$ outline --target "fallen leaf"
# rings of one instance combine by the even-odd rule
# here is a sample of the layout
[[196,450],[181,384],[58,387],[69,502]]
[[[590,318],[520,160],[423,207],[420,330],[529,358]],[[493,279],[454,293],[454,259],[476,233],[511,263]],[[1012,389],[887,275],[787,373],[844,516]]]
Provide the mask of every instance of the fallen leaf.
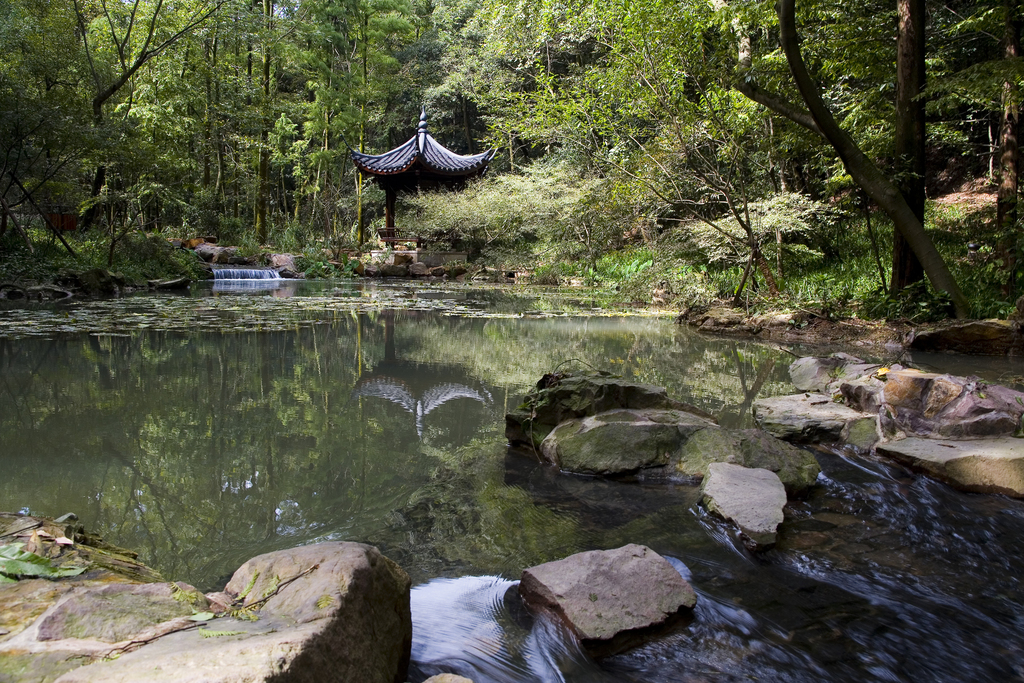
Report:
[[60,545],[73,545],[74,543],[72,540],[64,536],[54,538],[54,542]]

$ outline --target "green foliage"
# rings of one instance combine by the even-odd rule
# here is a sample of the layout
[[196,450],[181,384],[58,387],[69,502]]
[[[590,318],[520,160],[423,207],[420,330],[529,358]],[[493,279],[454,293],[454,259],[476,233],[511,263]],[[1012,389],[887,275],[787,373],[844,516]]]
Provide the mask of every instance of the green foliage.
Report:
[[219,631],[200,628],[197,629],[200,636],[204,638],[223,637],[228,636],[241,635],[245,634],[245,631],[231,630],[225,630]]
[[50,559],[23,550],[25,543],[12,543],[7,545],[0,546],[0,583],[10,583],[22,578],[41,578],[54,579],[79,575],[85,571],[87,567],[57,567],[53,565]]
[[245,600],[249,595],[254,587],[260,575],[260,571],[254,571],[252,576],[246,586],[243,590],[238,596],[239,601]]
[[330,279],[356,277],[355,270],[359,262],[355,259],[350,259],[347,253],[340,253],[338,262],[340,266],[330,262],[329,252],[321,247],[309,246],[302,254],[296,258],[296,267],[305,274],[306,278]]
[[531,165],[521,173],[495,175],[475,182],[459,193],[423,193],[407,200],[415,209],[418,221],[431,235],[432,243],[465,250],[498,267],[529,268],[536,266],[538,260],[550,262],[578,262],[592,269],[601,255],[622,243],[622,214],[605,197],[609,186],[605,180],[580,174],[563,160]]
[[36,251],[32,255],[18,237],[9,233],[0,242],[0,281],[52,281],[63,271],[85,270],[91,268],[109,268],[121,274],[131,283],[143,286],[148,279],[176,278],[186,276],[197,280],[204,276],[200,261],[194,253],[174,248],[160,235],[148,236],[141,232],[131,232],[117,243],[113,263],[108,265],[109,237],[95,232],[88,232],[65,235],[76,251],[77,257],[73,257],[45,231],[34,229],[29,232]]
[[952,314],[952,304],[947,294],[940,292],[935,292],[926,282],[922,281],[908,286],[895,296],[877,291],[877,299],[865,303],[864,310],[866,317],[894,320],[904,320],[916,324],[947,319]]

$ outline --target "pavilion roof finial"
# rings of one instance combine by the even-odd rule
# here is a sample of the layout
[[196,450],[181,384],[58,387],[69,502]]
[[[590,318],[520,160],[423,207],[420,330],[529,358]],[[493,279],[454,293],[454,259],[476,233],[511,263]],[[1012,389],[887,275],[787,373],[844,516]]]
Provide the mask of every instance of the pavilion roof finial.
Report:
[[421,107],[421,114],[418,126],[416,131],[426,133],[427,131],[427,116],[425,108],[425,105]]

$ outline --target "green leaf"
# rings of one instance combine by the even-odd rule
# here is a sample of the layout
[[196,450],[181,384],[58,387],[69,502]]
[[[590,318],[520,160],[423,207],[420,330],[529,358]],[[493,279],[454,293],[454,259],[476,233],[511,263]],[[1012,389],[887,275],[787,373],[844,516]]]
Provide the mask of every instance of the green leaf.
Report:
[[211,612],[199,612],[189,617],[189,620],[195,622],[205,622],[211,620],[216,616]]
[[0,574],[12,580],[18,577],[36,577],[52,579],[79,575],[85,571],[86,567],[75,567],[63,568],[55,567],[49,559],[36,554],[23,551],[24,543],[13,543],[5,546],[0,546]]
[[200,636],[204,638],[219,637],[225,636],[242,635],[246,632],[242,631],[221,631],[205,630],[201,628],[198,631]]

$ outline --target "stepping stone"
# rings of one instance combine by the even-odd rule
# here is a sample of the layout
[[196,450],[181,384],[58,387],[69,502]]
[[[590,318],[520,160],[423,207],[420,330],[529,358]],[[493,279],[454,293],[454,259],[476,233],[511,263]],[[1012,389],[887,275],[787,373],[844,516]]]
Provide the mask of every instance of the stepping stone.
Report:
[[738,526],[746,544],[754,551],[768,550],[776,544],[778,527],[784,519],[783,509],[787,501],[785,487],[775,473],[765,469],[753,469],[727,463],[711,463],[702,485],[703,502],[709,510]]

